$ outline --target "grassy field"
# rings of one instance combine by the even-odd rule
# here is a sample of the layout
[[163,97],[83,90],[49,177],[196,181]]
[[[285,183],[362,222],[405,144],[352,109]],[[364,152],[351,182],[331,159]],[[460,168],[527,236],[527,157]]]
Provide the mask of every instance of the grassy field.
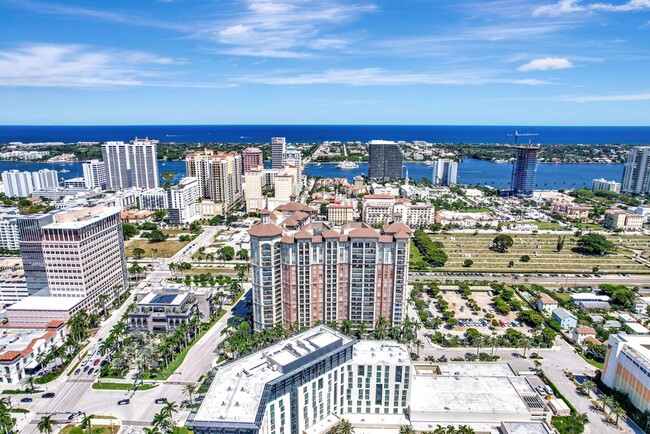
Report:
[[[113,427],[113,432],[111,433],[111,426],[92,426],[92,434],[116,434],[120,430],[120,425],[116,423]],[[80,426],[72,425],[66,425],[58,434],[88,434],[88,429],[83,430]]]
[[[494,234],[433,234],[432,239],[443,243],[445,251],[449,258],[443,270],[504,272],[559,273],[581,273],[592,272],[593,267],[599,267],[599,272],[622,273],[650,273],[649,268],[629,256],[629,250],[643,251],[646,255],[650,254],[650,237],[621,237],[613,236],[609,238],[620,248],[617,252],[603,257],[586,256],[571,251],[576,245],[576,239],[570,235],[566,236],[565,247],[560,253],[556,252],[557,235],[542,235],[520,234],[512,235],[515,244],[504,254],[494,252],[489,249]],[[471,268],[466,268],[461,265],[465,259],[472,259],[474,262]],[[520,258],[524,255],[530,256],[530,262],[521,262]],[[420,253],[412,248],[412,260]],[[510,261],[514,261],[514,267],[507,267]]]
[[560,225],[560,224],[552,222],[535,222],[531,224],[533,224],[537,226],[539,230],[550,230],[565,231],[569,231],[570,229],[566,227]]
[[168,258],[174,255],[182,248],[189,243],[185,241],[183,242],[172,240],[156,243],[149,243],[148,240],[142,239],[130,240],[125,243],[125,248],[128,259],[133,257],[133,249],[137,247],[144,249],[145,253],[143,254],[143,258],[151,258],[151,249],[157,249],[156,257],[163,258]]
[[184,234],[188,234],[192,233],[189,230],[185,229],[186,230],[180,229],[162,229],[161,232],[172,237],[176,237],[179,235]]

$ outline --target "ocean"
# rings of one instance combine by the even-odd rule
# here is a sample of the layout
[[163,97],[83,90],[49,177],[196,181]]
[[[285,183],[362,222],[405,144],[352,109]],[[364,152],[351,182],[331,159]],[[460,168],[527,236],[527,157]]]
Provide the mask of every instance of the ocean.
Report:
[[[590,187],[592,179],[603,177],[607,179],[621,181],[623,169],[623,164],[551,164],[543,163],[538,165],[536,181],[536,189],[555,189],[581,187]],[[512,167],[509,163],[497,163],[473,159],[465,159],[459,164],[458,177],[458,183],[470,185],[489,185],[495,188],[502,189],[508,188]],[[83,176],[81,163],[71,163],[59,164],[0,161],[0,172],[15,169],[26,171],[35,171],[45,168],[58,170],[60,179],[68,179]],[[359,168],[350,170],[338,169],[334,163],[327,163],[320,166],[309,164],[305,169],[305,174],[309,176],[332,177],[346,177],[351,183],[356,175],[367,174],[367,163],[359,163]],[[158,165],[161,184],[168,181],[162,180],[162,174],[166,172],[174,173],[172,183],[186,175],[185,161],[159,161]],[[410,179],[419,181],[423,177],[432,178],[432,168],[422,163],[405,163]],[[69,171],[62,173],[61,169]]]
[[231,143],[268,143],[271,137],[286,137],[288,142],[301,143],[319,143],[325,141],[357,141],[366,142],[373,139],[413,141],[420,140],[435,143],[512,143],[512,137],[507,136],[515,131],[540,134],[532,139],[534,143],[549,144],[621,144],[638,145],[650,143],[650,127],[565,127],[543,126],[466,126],[348,125],[167,125],[151,126],[0,126],[0,143],[19,142],[54,142],[75,143],[81,141],[131,140],[135,137],[157,139],[163,142],[186,143],[220,142]]

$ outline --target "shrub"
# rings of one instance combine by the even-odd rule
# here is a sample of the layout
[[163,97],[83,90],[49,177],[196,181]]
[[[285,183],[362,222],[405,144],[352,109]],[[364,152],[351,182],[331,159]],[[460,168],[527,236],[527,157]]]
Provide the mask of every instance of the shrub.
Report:
[[531,259],[529,255],[523,255],[520,257],[520,261],[522,262],[526,262],[524,263],[530,262]]

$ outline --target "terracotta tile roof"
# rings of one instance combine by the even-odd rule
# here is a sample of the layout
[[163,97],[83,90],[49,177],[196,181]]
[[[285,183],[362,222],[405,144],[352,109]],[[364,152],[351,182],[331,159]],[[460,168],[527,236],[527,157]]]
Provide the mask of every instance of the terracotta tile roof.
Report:
[[574,331],[578,334],[596,334],[596,332],[594,328],[590,327],[577,327]]
[[302,211],[296,211],[289,217],[297,221],[301,221],[309,217],[310,216],[306,213]]
[[49,330],[43,334],[40,338],[34,338],[23,350],[19,351],[8,351],[0,354],[0,362],[10,362],[15,360],[21,357],[25,357],[31,353],[35,344],[39,340],[46,340],[52,337],[56,334],[56,330]]
[[365,196],[364,195],[364,199],[394,199],[395,197],[390,195],[382,194],[370,194]]
[[341,234],[338,232],[332,229],[330,229],[320,234],[325,238],[339,238]]
[[284,243],[290,244],[294,243],[295,239],[293,237],[285,235],[281,238],[281,242]]
[[297,202],[290,202],[276,207],[275,209],[282,212],[293,212],[300,211],[309,212],[314,211],[309,207],[307,206]]
[[248,233],[252,236],[259,237],[275,237],[280,235],[284,232],[282,228],[274,224],[270,223],[262,223],[255,225],[249,229]]
[[382,243],[391,243],[394,241],[393,236],[387,235],[381,235],[379,238],[379,242]]
[[309,233],[309,232],[302,230],[294,235],[294,238],[297,240],[310,239],[312,238],[312,234]]
[[260,212],[261,215],[268,215],[272,213],[266,208],[261,211]]
[[602,345],[604,344],[594,337],[590,336],[587,336],[583,341],[583,343],[590,342],[597,346]]
[[292,218],[290,217],[286,219],[280,224],[282,224],[287,227],[294,228],[292,227],[297,227],[299,223],[295,220]]
[[399,232],[406,232],[407,234],[411,234],[412,232],[411,228],[409,227],[405,224],[401,222],[396,222],[392,223],[388,223],[383,225],[382,228],[383,232],[387,234],[395,234]]
[[322,243],[323,241],[323,237],[319,235],[312,237],[312,242],[315,243]]
[[401,231],[396,234],[393,236],[397,239],[409,239],[410,237],[410,235],[403,231]]
[[539,299],[545,304],[558,304],[558,302],[552,298],[552,297],[545,293],[541,293],[539,296]]
[[378,232],[370,228],[358,228],[360,229],[355,229],[353,230],[348,234],[350,238],[379,238],[379,235],[380,236]]

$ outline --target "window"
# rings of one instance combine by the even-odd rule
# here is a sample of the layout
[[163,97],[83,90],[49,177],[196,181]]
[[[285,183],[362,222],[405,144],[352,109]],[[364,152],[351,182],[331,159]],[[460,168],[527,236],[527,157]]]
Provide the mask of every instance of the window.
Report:
[[382,403],[382,397],[383,385],[381,384],[377,384],[376,389],[375,405],[381,405]]
[[358,375],[360,376],[364,376],[364,367],[365,366],[361,365],[359,366],[358,367]]
[[398,366],[396,367],[395,376],[395,381],[399,383],[400,382],[402,381],[402,366]]

